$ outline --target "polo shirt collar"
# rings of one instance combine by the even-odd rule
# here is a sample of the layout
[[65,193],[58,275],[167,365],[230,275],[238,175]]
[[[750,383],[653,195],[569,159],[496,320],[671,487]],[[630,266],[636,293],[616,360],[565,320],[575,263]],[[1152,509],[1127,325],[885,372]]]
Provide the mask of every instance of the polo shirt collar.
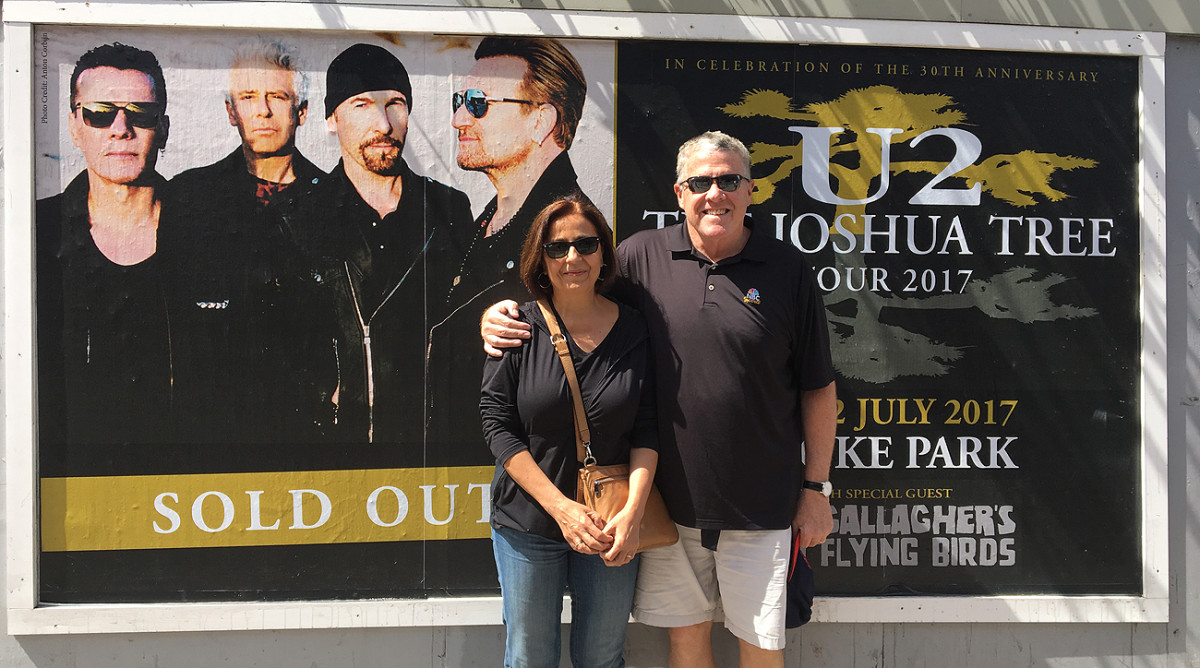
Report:
[[668,228],[667,248],[672,254],[682,253],[690,255],[695,251],[686,230],[688,224],[686,222],[676,224]]
[[[666,247],[676,259],[680,256],[706,260],[703,255],[696,251],[687,232],[687,225],[686,221],[667,228],[669,230]],[[746,227],[752,232],[745,246],[739,253],[724,259],[718,264],[723,264],[735,261],[746,260],[761,262],[766,261],[766,254],[768,238],[756,231],[750,220],[746,220]]]

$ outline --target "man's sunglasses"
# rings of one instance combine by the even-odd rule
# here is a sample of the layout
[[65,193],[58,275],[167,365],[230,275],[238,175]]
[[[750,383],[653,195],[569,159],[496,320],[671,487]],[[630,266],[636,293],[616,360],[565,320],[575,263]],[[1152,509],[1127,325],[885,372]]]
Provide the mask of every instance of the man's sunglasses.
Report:
[[552,259],[560,259],[565,257],[573,246],[580,255],[589,255],[594,253],[599,249],[600,243],[600,238],[596,236],[591,236],[578,239],[574,241],[557,241],[544,243],[542,247],[547,256]]
[[475,119],[483,118],[487,112],[490,103],[515,103],[532,105],[536,103],[529,100],[486,96],[480,89],[468,89],[463,92],[453,93],[452,106],[454,113],[465,104],[468,111]]
[[726,174],[714,177],[710,176],[694,176],[683,180],[681,183],[685,184],[693,193],[700,194],[708,192],[715,180],[719,189],[725,192],[732,192],[737,191],[743,181],[748,181],[750,178],[737,174]]
[[135,127],[145,129],[151,129],[158,126],[162,112],[162,105],[155,102],[127,102],[123,103],[103,101],[76,103],[74,109],[80,111],[83,120],[86,125],[93,128],[108,128],[114,123],[117,113],[123,110],[126,115],[126,122]]

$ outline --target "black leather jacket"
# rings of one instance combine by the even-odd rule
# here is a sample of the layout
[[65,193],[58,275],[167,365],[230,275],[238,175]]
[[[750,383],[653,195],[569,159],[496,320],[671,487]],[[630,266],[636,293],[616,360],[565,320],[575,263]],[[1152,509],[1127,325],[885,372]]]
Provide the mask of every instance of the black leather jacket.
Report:
[[[91,238],[88,208],[89,180],[86,170],[73,179],[63,193],[38,201],[36,218],[37,272],[36,294],[39,437],[43,460],[59,464],[78,448],[85,451],[97,445],[125,445],[174,441],[175,391],[174,359],[178,348],[170,339],[171,323],[182,303],[173,296],[159,252],[135,265],[124,267],[105,259]],[[160,233],[173,225],[175,205],[162,201],[159,227]],[[165,181],[156,175],[160,197]]]
[[331,397],[336,387],[336,363],[331,345],[334,332],[332,315],[320,301],[297,241],[284,224],[285,215],[308,206],[313,192],[328,177],[298,152],[293,158],[294,182],[271,198],[269,206],[260,206],[256,193],[260,182],[249,172],[240,147],[215,164],[183,172],[170,182],[170,194],[179,204],[178,223],[160,233],[160,253],[170,268],[177,297],[184,305],[172,322],[172,336],[178,341],[175,367],[180,429],[206,439],[256,443],[304,443],[324,440],[332,417]]
[[445,317],[435,320],[430,336],[428,454],[430,465],[484,465],[492,463],[491,455],[483,445],[478,403],[484,356],[479,337],[479,316],[493,303],[506,299],[523,302],[531,297],[520,279],[520,255],[523,242],[531,224],[541,210],[558,199],[569,196],[589,201],[578,185],[577,177],[567,152],[563,152],[549,165],[505,228],[491,237],[484,237],[484,231],[496,210],[496,199],[492,200],[472,225],[456,226],[453,245],[461,260],[452,267],[455,271],[431,284],[429,294]]
[[380,442],[402,445],[405,465],[423,465],[425,361],[430,303],[426,302],[426,276],[438,266],[455,262],[448,232],[453,221],[470,221],[469,201],[464,193],[412,172],[405,163],[402,174],[403,193],[396,210],[382,218],[365,203],[339,164],[315,195],[313,206],[292,219],[309,252],[312,279],[336,317],[337,329],[334,345],[338,366],[336,434],[339,440],[350,442]]

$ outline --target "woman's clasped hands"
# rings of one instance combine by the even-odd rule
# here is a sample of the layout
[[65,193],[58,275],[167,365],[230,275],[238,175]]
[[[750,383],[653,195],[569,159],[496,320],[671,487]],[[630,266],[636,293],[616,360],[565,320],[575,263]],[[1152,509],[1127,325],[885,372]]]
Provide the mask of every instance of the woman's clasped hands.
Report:
[[605,531],[605,522],[601,516],[583,505],[564,497],[558,505],[550,511],[569,546],[576,551],[585,554],[598,554],[610,550],[614,538]]

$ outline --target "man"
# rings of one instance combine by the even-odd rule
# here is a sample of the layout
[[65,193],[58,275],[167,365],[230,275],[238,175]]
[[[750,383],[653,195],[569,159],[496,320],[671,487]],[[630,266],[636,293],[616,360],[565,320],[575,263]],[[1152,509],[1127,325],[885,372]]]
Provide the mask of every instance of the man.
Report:
[[[528,299],[518,274],[522,241],[535,216],[548,204],[567,196],[591,203],[579,185],[567,151],[573,142],[585,102],[587,86],[580,64],[560,42],[551,38],[489,37],[482,39],[474,54],[476,61],[453,100],[452,126],[458,131],[458,164],[462,169],[485,173],[497,192],[472,226],[462,226],[455,237],[456,251],[462,262],[447,267],[451,273],[441,275],[443,300],[438,309],[449,317],[434,324],[430,368],[435,373],[430,391],[431,415],[429,431],[433,453],[444,453],[454,462],[488,464],[486,449],[478,447],[481,430],[477,410],[482,362],[478,349],[476,316],[483,307],[500,299]],[[475,452],[477,461],[461,459]]]
[[[516,221],[519,232],[545,205],[565,195],[582,195],[566,152],[572,144],[586,98],[586,82],[579,63],[561,43],[551,38],[488,37],[482,40],[475,53],[476,63],[465,78],[463,89],[455,95],[452,125],[458,132],[458,167],[486,174],[498,193],[476,221],[485,237],[495,236],[509,224]],[[529,202],[536,210],[521,210]]]
[[[727,627],[738,639],[741,666],[783,666],[786,571],[793,531],[804,548],[822,543],[832,528],[828,480],[836,424],[836,396],[824,311],[811,267],[796,249],[746,225],[745,216],[752,194],[749,153],[738,139],[710,131],[685,143],[679,151],[675,192],[686,223],[636,234],[620,245],[618,260],[630,288],[625,296],[647,316],[655,352],[661,444],[657,483],[680,530],[679,544],[643,553],[633,617],[642,623],[669,628],[671,666],[713,666],[711,622],[718,598],[722,601]],[[504,345],[527,325],[498,317],[514,305],[501,303],[489,311],[484,333],[489,344]],[[801,465],[800,442],[805,443],[805,463]]]
[[292,231],[285,222],[288,213],[305,204],[325,174],[297,151],[294,139],[307,114],[307,79],[287,46],[268,40],[238,53],[232,63],[224,108],[231,125],[237,128],[241,145],[215,164],[183,172],[170,182],[181,204],[182,223],[163,239],[188,308],[176,324],[177,335],[188,337],[187,356],[180,361],[192,382],[178,388],[181,402],[180,418],[196,438],[242,442],[302,442],[316,440],[332,418],[331,397],[337,380],[331,345],[333,318],[321,312]]
[[66,119],[72,143],[82,153],[87,167],[61,193],[37,203],[37,296],[40,436],[44,454],[67,445],[148,443],[168,439],[173,402],[168,296],[162,282],[163,264],[158,252],[158,233],[173,213],[172,205],[162,199],[164,180],[155,170],[156,158],[168,139],[167,97],[163,72],[153,53],[118,43],[97,46],[78,59],[70,79],[70,103]]
[[317,194],[307,228],[307,247],[317,260],[314,273],[335,310],[338,324],[336,344],[338,365],[337,422],[342,440],[382,442],[402,445],[411,465],[424,464],[422,449],[426,336],[426,258],[445,256],[451,223],[471,220],[466,194],[413,172],[402,157],[412,103],[412,87],[406,69],[396,57],[377,45],[355,44],[338,55],[328,67],[325,103],[326,128],[337,136],[343,157]]
[[[199,187],[208,195],[214,194],[216,186],[252,191],[258,207],[267,206],[273,197],[298,181],[303,185],[322,178],[326,175],[296,150],[296,134],[307,118],[307,75],[299,68],[290,48],[278,42],[266,41],[238,53],[231,64],[228,90],[225,100],[225,109],[230,125],[237,128],[242,144],[222,160],[212,165],[187,171],[176,178],[191,187]],[[236,202],[245,210],[246,200],[240,197]]]

